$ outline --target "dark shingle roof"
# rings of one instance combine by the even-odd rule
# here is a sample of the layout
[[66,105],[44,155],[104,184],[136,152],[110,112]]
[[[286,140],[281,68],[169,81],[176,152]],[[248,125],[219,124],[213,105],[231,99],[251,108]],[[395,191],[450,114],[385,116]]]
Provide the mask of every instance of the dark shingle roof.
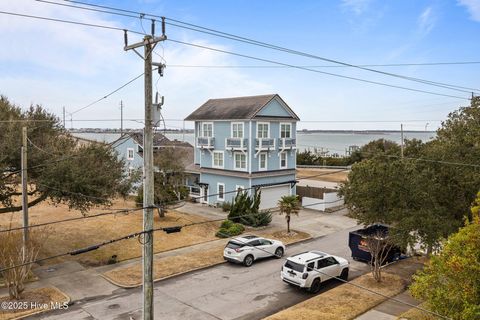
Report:
[[[189,121],[202,120],[216,120],[251,119],[267,104],[277,96],[281,101],[281,98],[276,94],[270,94],[268,95],[251,96],[219,99],[210,99],[188,116],[185,120]],[[299,118],[287,107],[292,114],[292,118]]]
[[[167,137],[160,133],[155,133],[154,136],[153,141],[153,145],[156,146],[162,146],[167,144],[171,142],[170,141]],[[143,133],[141,132],[132,132],[134,133],[129,133],[129,134],[139,145],[143,146]]]

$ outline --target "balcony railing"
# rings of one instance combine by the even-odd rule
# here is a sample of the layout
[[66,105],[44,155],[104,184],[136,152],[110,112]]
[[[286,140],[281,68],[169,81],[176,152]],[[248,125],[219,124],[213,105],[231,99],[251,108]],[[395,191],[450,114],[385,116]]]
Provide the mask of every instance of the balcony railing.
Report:
[[214,149],[215,142],[215,138],[213,137],[197,137],[197,147],[207,149]]
[[246,150],[248,145],[248,139],[244,138],[226,138],[226,142],[225,144],[227,149],[242,150]]
[[294,138],[278,138],[279,142],[278,144],[280,150],[292,149],[296,148],[296,139]]
[[255,148],[258,150],[273,150],[275,147],[275,139],[271,138],[258,138],[256,139]]

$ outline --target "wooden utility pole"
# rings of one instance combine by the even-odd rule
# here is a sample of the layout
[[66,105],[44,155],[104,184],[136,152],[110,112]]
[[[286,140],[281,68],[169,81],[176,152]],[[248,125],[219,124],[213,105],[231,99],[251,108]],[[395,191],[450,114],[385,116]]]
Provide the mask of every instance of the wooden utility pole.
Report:
[[121,127],[120,129],[122,137],[123,135],[123,102],[121,99],[120,103],[121,119]]
[[153,320],[154,316],[153,297],[153,219],[154,193],[153,154],[153,117],[152,94],[152,53],[156,43],[166,40],[165,31],[165,21],[162,17],[162,36],[158,37],[154,37],[154,23],[152,20],[152,36],[148,35],[144,37],[143,41],[135,44],[129,45],[126,31],[125,32],[125,45],[124,50],[134,50],[136,54],[140,55],[135,48],[144,47],[144,74],[145,80],[144,84],[145,102],[145,122],[143,144],[143,155],[144,159],[143,176],[143,229],[144,233],[143,256],[143,320]]
[[404,141],[403,128],[403,124],[401,124],[401,156],[402,160],[404,156]]
[[28,217],[28,186],[27,181],[28,183],[27,176],[27,127],[22,127],[22,136],[21,159],[21,171],[22,193],[22,198],[23,220],[23,254],[25,258],[25,252],[28,241],[28,224],[29,226]]

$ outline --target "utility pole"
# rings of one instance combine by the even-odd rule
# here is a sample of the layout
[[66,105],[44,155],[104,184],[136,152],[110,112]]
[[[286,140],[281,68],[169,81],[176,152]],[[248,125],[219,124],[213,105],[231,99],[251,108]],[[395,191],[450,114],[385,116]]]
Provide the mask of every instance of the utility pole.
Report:
[[65,106],[63,106],[63,126],[65,130]]
[[[153,219],[154,193],[153,154],[153,117],[152,94],[152,53],[157,42],[166,40],[165,31],[165,19],[162,17],[162,36],[158,37],[154,37],[155,25],[155,21],[152,19],[152,35],[146,35],[141,42],[130,45],[128,45],[127,30],[124,38],[125,44],[124,51],[132,50],[144,60],[144,74],[145,80],[144,84],[145,98],[145,120],[143,148],[144,162],[143,174],[144,184],[143,190],[144,194],[143,201],[143,229],[144,233],[143,256],[143,320],[153,320],[154,315],[153,300]],[[140,47],[144,47],[144,57],[135,50]]]
[[123,104],[123,100],[120,101],[121,118],[121,126],[120,130],[121,132],[121,136],[123,136],[123,106],[124,108]]
[[28,217],[28,196],[27,173],[27,127],[22,127],[22,136],[21,159],[21,170],[22,192],[22,198],[23,220],[23,257],[25,260],[26,254],[26,248],[28,241],[29,236],[28,233],[28,224],[29,226]]
[[401,124],[401,156],[402,160],[404,156],[404,139],[403,128],[403,124]]

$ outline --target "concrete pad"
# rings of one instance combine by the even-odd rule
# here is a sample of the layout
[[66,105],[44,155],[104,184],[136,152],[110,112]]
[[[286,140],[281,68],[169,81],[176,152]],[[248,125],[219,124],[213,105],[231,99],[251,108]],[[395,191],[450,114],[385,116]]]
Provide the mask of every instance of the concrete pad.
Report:
[[379,311],[373,310],[371,310],[367,312],[356,318],[354,319],[359,320],[395,320],[397,317]]
[[45,279],[60,276],[67,274],[71,274],[76,272],[86,270],[82,265],[75,261],[67,261],[58,264],[52,265],[47,265],[39,267],[34,269],[34,274],[40,279]]
[[[412,308],[406,305],[392,300],[388,300],[373,308],[378,311],[392,315],[396,317]],[[407,291],[406,291],[394,297],[399,300],[416,306],[420,304],[420,302],[412,297]]]

